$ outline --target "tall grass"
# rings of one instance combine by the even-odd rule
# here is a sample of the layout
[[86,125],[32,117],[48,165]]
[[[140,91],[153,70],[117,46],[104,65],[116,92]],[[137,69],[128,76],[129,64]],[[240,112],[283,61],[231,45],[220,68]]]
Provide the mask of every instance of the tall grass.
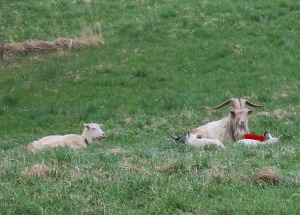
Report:
[[[299,108],[299,24],[299,3],[287,1],[167,1],[107,1],[91,0],[89,4],[83,1],[59,0],[43,2],[30,0],[22,1],[2,1],[0,13],[1,30],[6,29],[3,42],[22,42],[30,40],[40,40],[51,41],[58,37],[76,37],[90,32],[106,39],[104,46],[79,50],[65,50],[42,54],[27,54],[13,55],[10,61],[0,61],[0,182],[0,211],[4,214],[209,214],[297,214],[299,210]],[[249,118],[250,130],[259,134],[268,129],[275,136],[284,135],[283,140],[277,144],[252,148],[238,147],[228,142],[224,151],[211,148],[200,149],[173,143],[169,140],[170,134],[185,134],[188,129],[192,129],[209,121],[220,119],[228,114],[228,109],[212,111],[212,107],[231,97],[245,97],[264,107],[256,110]],[[53,149],[34,154],[28,153],[26,147],[32,141],[49,134],[81,133],[83,123],[96,122],[105,124],[103,128],[108,135],[101,146],[92,146],[84,150],[75,151],[65,148]],[[276,186],[259,181],[255,174],[266,166],[275,169],[280,175],[280,184]]]

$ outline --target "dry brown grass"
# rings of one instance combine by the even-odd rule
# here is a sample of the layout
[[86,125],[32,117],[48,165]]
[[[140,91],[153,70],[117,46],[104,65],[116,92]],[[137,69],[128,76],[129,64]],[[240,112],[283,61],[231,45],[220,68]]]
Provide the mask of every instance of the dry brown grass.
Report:
[[26,167],[24,171],[22,172],[24,175],[31,176],[36,176],[40,178],[45,178],[47,175],[48,167],[45,165],[41,164],[37,164],[29,167]]
[[275,170],[271,168],[267,167],[266,167],[256,173],[257,178],[261,181],[265,182],[265,183],[274,185],[278,185],[280,181],[280,177],[279,173]]
[[130,157],[131,158],[123,158],[123,159],[119,164],[120,167],[124,169],[129,170],[136,173],[141,174],[149,174],[149,171],[147,167],[148,167],[149,163],[147,160]]
[[163,119],[159,119],[155,121],[151,124],[150,125],[146,125],[145,124],[144,129],[155,129],[160,127],[161,126],[165,125],[167,123],[167,119],[161,118]]
[[[288,111],[281,109],[275,109],[274,111],[270,112],[262,111],[257,113],[257,115],[262,116],[268,116],[273,115],[277,118],[281,120],[285,118],[284,117],[288,114]],[[291,114],[294,114],[292,111]]]
[[135,123],[135,120],[129,117],[128,117],[124,119],[125,124],[127,125],[131,125]]
[[207,184],[225,183],[231,181],[234,176],[230,173],[229,168],[228,166],[221,163],[214,163],[212,166],[212,168],[208,170],[207,174],[207,178],[205,182]]
[[177,162],[170,162],[172,163],[168,163],[160,165],[155,167],[155,170],[161,173],[174,173],[178,172],[178,167],[176,163]]
[[98,37],[94,36],[84,36],[84,37],[72,39],[70,38],[59,38],[54,41],[48,42],[50,41],[42,41],[38,40],[34,41],[28,41],[21,43],[17,42],[13,43],[1,44],[0,49],[1,59],[5,59],[7,56],[11,56],[14,53],[27,53],[36,52],[40,53],[54,51],[69,48],[75,49],[79,49],[88,47],[92,47],[102,45],[104,44],[103,40]]
[[125,151],[123,149],[119,148],[114,148],[107,151],[108,154],[117,155],[123,154]]

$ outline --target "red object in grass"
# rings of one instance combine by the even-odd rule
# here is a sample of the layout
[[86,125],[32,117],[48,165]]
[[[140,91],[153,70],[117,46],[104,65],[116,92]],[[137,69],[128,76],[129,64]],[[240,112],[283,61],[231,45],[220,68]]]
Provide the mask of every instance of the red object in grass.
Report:
[[246,139],[250,139],[257,140],[262,142],[266,140],[266,137],[262,135],[252,134],[245,134],[244,137]]

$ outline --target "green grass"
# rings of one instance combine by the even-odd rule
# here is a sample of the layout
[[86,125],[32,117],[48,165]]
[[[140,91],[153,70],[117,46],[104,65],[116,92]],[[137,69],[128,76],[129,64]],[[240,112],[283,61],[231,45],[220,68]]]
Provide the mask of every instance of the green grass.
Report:
[[[10,61],[0,61],[0,214],[299,214],[299,199],[300,173],[299,104],[300,64],[298,50],[300,45],[299,34],[300,3],[280,0],[272,1],[169,1],[109,1],[91,0],[90,5],[80,1],[59,0],[43,2],[30,0],[22,1],[1,0],[0,5],[0,38],[5,42],[22,42],[30,40],[53,40],[60,36],[73,38],[88,34],[98,35],[106,40],[103,46],[79,50],[66,50],[44,54],[25,54],[13,55]],[[232,97],[245,97],[264,107],[256,109],[249,119],[250,130],[255,134],[268,130],[275,136],[284,134],[283,140],[275,145],[246,148],[227,143],[225,151],[211,148],[200,149],[169,142],[170,134],[185,134],[188,129],[192,129],[209,121],[220,119],[228,114],[228,107],[214,112],[211,108]],[[83,123],[101,122],[108,136],[101,146],[92,146],[84,150],[53,149],[34,154],[27,152],[29,142],[50,134],[82,133]],[[280,172],[281,180],[278,186],[269,185],[257,180],[255,173],[265,167],[270,167]]]

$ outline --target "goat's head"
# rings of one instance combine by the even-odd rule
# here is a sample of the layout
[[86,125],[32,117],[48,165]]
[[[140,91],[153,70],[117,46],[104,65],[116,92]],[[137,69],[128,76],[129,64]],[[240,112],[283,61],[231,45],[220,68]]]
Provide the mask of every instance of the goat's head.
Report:
[[244,138],[245,133],[249,133],[248,124],[248,118],[247,120],[248,115],[252,113],[253,111],[246,108],[241,108],[243,109],[231,109],[230,112],[230,126],[232,133],[233,139],[238,140]]
[[182,135],[178,136],[171,135],[171,138],[177,143],[183,143],[183,140]]
[[241,108],[243,109],[231,109],[230,112],[232,122],[231,123],[233,127],[234,128],[232,129],[238,133],[246,134],[245,133],[249,132],[248,129],[248,118],[247,120],[248,115],[252,113],[253,111],[246,108]]
[[277,137],[272,137],[272,136],[269,132],[268,135],[268,140],[266,140],[270,143],[274,143],[280,141],[282,139],[283,135],[280,135],[280,136],[276,138]]
[[101,139],[105,138],[106,136],[105,132],[101,129],[102,124],[92,123],[88,124],[84,124],[84,130],[82,136],[88,140],[90,142],[99,143]]

